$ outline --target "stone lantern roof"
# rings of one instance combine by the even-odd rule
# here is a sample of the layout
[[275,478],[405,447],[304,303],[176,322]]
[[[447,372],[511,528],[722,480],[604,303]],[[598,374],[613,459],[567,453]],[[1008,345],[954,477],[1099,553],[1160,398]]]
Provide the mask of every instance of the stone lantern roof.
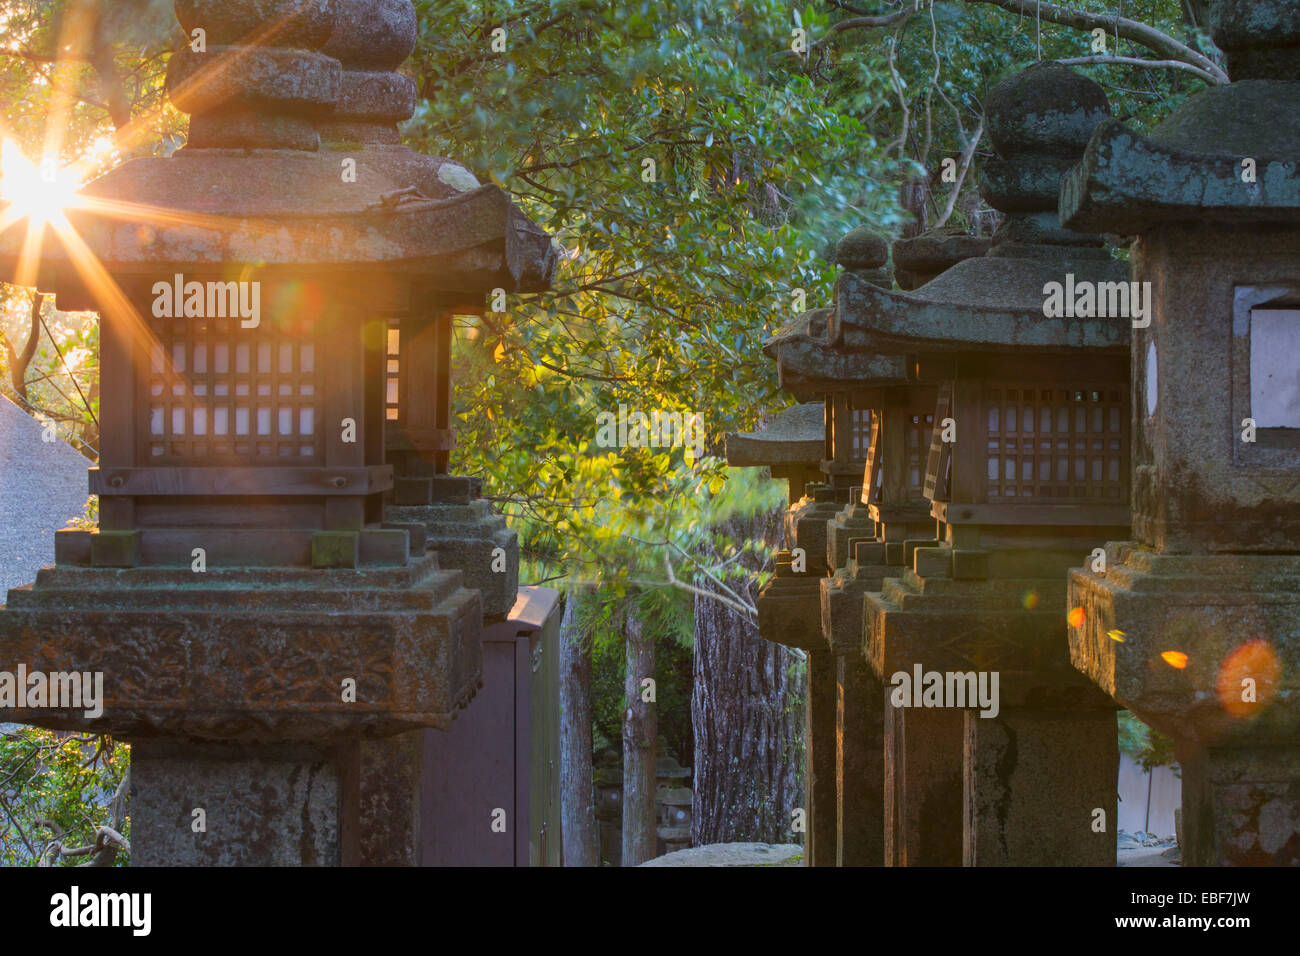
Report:
[[[779,385],[803,400],[819,399],[829,392],[842,391],[847,387],[903,383],[906,379],[905,363],[901,357],[847,352],[828,348],[827,333],[834,307],[821,307],[803,313],[763,343],[763,354],[777,362]],[[846,272],[865,283],[888,289],[892,284],[892,274],[888,267],[889,247],[887,240],[863,225],[852,230],[837,243],[835,260]]]
[[822,307],[802,314],[763,343],[763,353],[777,362],[779,385],[801,399],[817,399],[826,393],[851,387],[886,384],[900,384],[906,381],[906,365],[902,356],[845,351],[832,348],[826,340],[833,307]]
[[1300,132],[1294,120],[1300,89],[1300,7],[1291,0],[1219,0],[1210,7],[1214,41],[1225,52],[1232,84],[1207,89],[1190,98],[1145,138],[1115,120],[1107,120],[1096,130],[1081,163],[1065,180],[1060,196],[1060,219],[1071,227],[1134,235],[1163,222],[1293,222],[1300,212]]
[[1126,265],[1109,257],[1099,237],[1070,232],[1059,225],[1055,205],[1061,177],[1069,169],[1093,129],[1110,111],[1100,87],[1058,63],[1040,63],[998,84],[985,99],[991,138],[1000,158],[981,173],[981,194],[996,208],[1007,214],[986,256],[962,260],[910,294],[885,290],[847,272],[837,282],[836,307],[828,319],[828,340],[836,349],[894,354],[913,352],[1005,352],[1008,348],[1045,354],[1087,349],[1121,354],[1127,351],[1129,322],[1114,318],[1054,318],[1044,315],[1045,285],[1065,282],[1068,274],[1078,281],[1123,282],[1128,279]]
[[[557,261],[550,239],[494,185],[481,186],[466,168],[445,158],[422,155],[398,143],[396,124],[414,115],[416,84],[395,69],[414,50],[416,14],[409,0],[180,0],[175,9],[188,36],[204,31],[203,52],[188,47],[172,56],[166,85],[174,104],[192,117],[188,144],[170,157],[135,158],[85,186],[66,218],[110,275],[157,275],[160,268],[183,264],[199,272],[207,265],[224,272],[243,264],[265,270],[290,267],[298,279],[316,269],[379,273],[439,291],[545,289]],[[70,253],[47,229],[38,284],[59,293],[63,309],[87,302]],[[0,267],[8,274],[24,243],[21,229],[0,235]]]
[[824,448],[823,422],[824,406],[820,401],[793,406],[783,411],[760,429],[750,432],[729,433],[725,436],[726,456],[729,465],[734,467],[798,465],[814,467],[821,461]]

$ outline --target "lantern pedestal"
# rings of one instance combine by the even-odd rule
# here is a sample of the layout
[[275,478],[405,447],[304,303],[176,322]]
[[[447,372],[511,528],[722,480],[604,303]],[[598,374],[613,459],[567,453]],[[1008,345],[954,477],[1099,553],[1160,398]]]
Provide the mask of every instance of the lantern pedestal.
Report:
[[1108,543],[1105,574],[1075,568],[1070,574],[1070,599],[1085,611],[1081,627],[1070,629],[1072,663],[1100,688],[1147,723],[1174,738],[1183,778],[1184,865],[1300,865],[1300,706],[1300,651],[1293,636],[1300,609],[1300,557],[1283,555],[1165,555],[1133,542]]

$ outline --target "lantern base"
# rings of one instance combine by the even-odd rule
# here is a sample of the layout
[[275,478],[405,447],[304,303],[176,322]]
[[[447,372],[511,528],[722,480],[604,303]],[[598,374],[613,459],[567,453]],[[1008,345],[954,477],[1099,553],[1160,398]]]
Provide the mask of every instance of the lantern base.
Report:
[[107,733],[126,737],[242,741],[320,740],[340,736],[381,736],[425,727],[445,728],[476,692],[481,676],[482,605],[478,593],[463,588],[460,572],[442,570],[431,553],[405,567],[346,570],[212,568],[203,573],[165,568],[45,568],[32,586],[12,590],[0,617],[0,661],[23,665],[27,673],[102,675],[102,714],[84,701],[50,695],[5,712],[8,719],[55,729]]

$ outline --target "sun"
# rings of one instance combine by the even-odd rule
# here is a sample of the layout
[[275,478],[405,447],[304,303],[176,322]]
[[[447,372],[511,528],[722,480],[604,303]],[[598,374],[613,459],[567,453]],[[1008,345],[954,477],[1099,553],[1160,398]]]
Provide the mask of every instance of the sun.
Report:
[[39,167],[28,160],[14,143],[6,139],[0,149],[0,200],[10,203],[7,218],[18,219],[27,218],[30,227],[40,227],[45,225],[66,226],[65,210],[77,204],[76,191],[80,185],[74,171],[67,167],[59,168],[51,161],[45,161]]

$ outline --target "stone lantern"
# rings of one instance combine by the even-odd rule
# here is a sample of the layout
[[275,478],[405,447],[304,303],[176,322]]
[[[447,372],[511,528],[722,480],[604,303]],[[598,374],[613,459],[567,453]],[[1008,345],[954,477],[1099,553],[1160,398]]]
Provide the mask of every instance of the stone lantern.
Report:
[[[807,823],[806,862],[813,866],[834,866],[839,858],[836,720],[837,706],[837,658],[828,652],[820,627],[820,582],[832,568],[838,545],[847,550],[849,533],[870,537],[876,532],[863,507],[850,505],[848,523],[835,524],[842,503],[852,500],[866,458],[871,412],[852,408],[841,378],[862,372],[851,358],[845,368],[826,368],[820,363],[821,343],[830,311],[821,307],[802,314],[763,344],[765,354],[777,360],[781,386],[801,399],[819,399],[823,407],[824,455],[820,469],[826,480],[805,485],[805,498],[793,503],[785,518],[785,548],[776,554],[776,573],[760,593],[757,601],[759,634],[762,638],[804,650],[808,661],[805,738]],[[864,281],[889,282],[887,268],[888,251],[886,242],[863,228],[848,233],[836,248],[837,263],[864,276]]]
[[[904,356],[838,350],[829,344],[824,326],[820,338],[784,344],[777,359],[783,384],[808,386],[819,380],[828,391],[847,393],[850,407],[870,414],[871,434],[858,496],[827,524],[829,576],[819,582],[823,641],[836,658],[835,754],[839,865],[881,865],[884,861],[883,787],[890,771],[884,763],[882,686],[862,656],[864,594],[881,589],[885,577],[900,574],[909,548],[935,543],[935,520],[923,494],[927,452],[933,426],[936,391],[934,384],[909,381]],[[893,243],[894,256],[916,269],[960,261],[987,249],[987,241],[946,235],[941,238],[928,235]],[[873,281],[860,270],[847,269],[855,277]]]
[[1154,293],[1149,324],[1134,329],[1131,346],[1133,406],[1132,540],[1107,544],[1105,565],[1093,561],[1071,572],[1069,600],[1078,624],[1069,634],[1073,663],[1114,699],[1175,740],[1183,781],[1183,860],[1186,865],[1300,865],[1300,436],[1297,366],[1300,323],[1300,138],[1295,121],[1300,82],[1300,6],[1290,0],[1213,0],[1210,10],[1214,41],[1225,54],[1232,83],[1200,91],[1144,138],[1114,121],[1100,126],[1060,195],[1061,219],[1071,226],[1135,236],[1132,277]]
[[[42,672],[102,672],[105,700],[97,718],[68,703],[15,710],[20,721],[62,729],[112,733],[131,742],[135,864],[321,864],[419,861],[420,735],[404,732],[446,727],[480,682],[483,599],[426,549],[422,527],[385,520],[384,498],[394,487],[387,451],[389,327],[406,328],[412,344],[454,309],[479,303],[489,290],[544,286],[554,263],[549,241],[495,186],[479,187],[465,167],[399,146],[395,123],[412,115],[415,83],[394,71],[415,45],[415,12],[409,0],[177,0],[176,14],[189,37],[201,30],[206,44],[174,54],[167,74],[170,98],[192,118],[188,145],[169,158],[136,158],[84,187],[65,235],[47,237],[40,256],[39,287],[57,294],[59,307],[101,313],[101,459],[89,485],[100,498],[99,530],[59,532],[55,562],[31,587],[12,590],[0,620],[0,657]],[[449,448],[442,403],[408,425],[419,440]],[[23,252],[14,230],[0,236],[0,266],[8,276]],[[441,383],[447,380],[446,339],[423,349]]]
[[[933,543],[934,523],[920,494],[935,394],[934,386],[909,384],[902,356],[839,351],[826,341],[832,307],[807,311],[764,344],[765,354],[776,360],[780,385],[800,399],[820,399],[824,407],[826,457],[821,467],[828,481],[808,486],[806,500],[795,503],[786,517],[786,549],[777,554],[777,574],[759,597],[760,633],[765,637],[809,652],[807,743],[810,833],[808,859],[811,865],[868,865],[880,863],[880,687],[860,661],[861,599],[864,589],[879,586],[889,563],[902,565],[905,539],[918,531]],[[846,234],[836,248],[836,262],[857,279],[888,288],[891,284],[887,241],[863,226]]]
[[1096,238],[1061,230],[1054,211],[1059,182],[1109,108],[1099,86],[1056,64],[1039,64],[997,85],[985,100],[992,141],[1001,159],[983,169],[981,193],[1007,216],[986,256],[964,260],[909,294],[891,293],[846,276],[841,278],[829,337],[839,348],[907,356],[910,379],[939,387],[924,487],[940,535],[937,545],[907,544],[908,569],[865,596],[864,648],[876,674],[886,683],[886,857],[900,865],[1113,864],[1117,745],[1114,707],[1077,678],[1068,664],[1064,602],[1065,571],[1126,522],[1127,316],[1058,318],[1049,315],[1044,299],[1051,284],[1120,282],[1125,274]]
[[808,402],[786,409],[761,428],[752,432],[728,433],[725,437],[725,456],[730,467],[768,467],[773,478],[787,480],[789,502],[794,504],[804,497],[806,486],[820,477],[819,467],[824,446],[823,429],[824,408],[822,402]]

